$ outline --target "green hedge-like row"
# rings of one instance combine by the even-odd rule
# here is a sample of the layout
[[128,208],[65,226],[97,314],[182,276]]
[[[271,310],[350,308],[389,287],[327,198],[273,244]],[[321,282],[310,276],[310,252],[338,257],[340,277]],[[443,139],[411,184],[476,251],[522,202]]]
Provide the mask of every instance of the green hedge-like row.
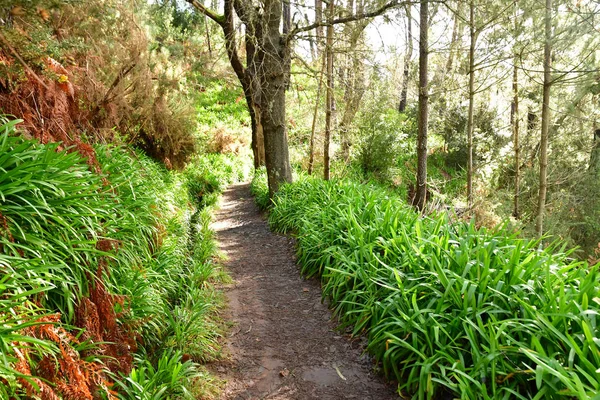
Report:
[[[213,314],[221,299],[210,283],[221,274],[212,261],[216,248],[210,228],[210,210],[201,199],[192,195],[199,180],[223,179],[231,182],[239,173],[226,156],[200,157],[183,172],[168,171],[142,154],[126,148],[99,146],[93,149],[98,162],[93,169],[77,152],[60,151],[57,144],[42,145],[37,142],[20,138],[15,130],[16,122],[0,121],[0,398],[30,398],[40,391],[43,382],[35,378],[48,372],[48,363],[58,366],[53,376],[45,376],[47,387],[60,396],[68,389],[69,395],[84,399],[96,395],[91,390],[107,393],[106,382],[113,381],[120,398],[195,398],[203,393],[190,391],[211,380],[196,363],[216,356],[219,351],[216,341],[220,331]],[[117,366],[120,361],[103,356],[96,338],[102,333],[114,349],[126,361],[130,343],[137,342],[138,350],[130,376],[93,372],[91,368]],[[205,190],[207,196],[213,196],[224,187],[220,184]],[[82,326],[100,326],[98,333],[81,331]],[[89,320],[96,314],[91,308],[96,308],[100,321]],[[55,332],[65,338],[59,344]],[[110,296],[104,296],[100,285],[105,288]],[[66,331],[78,340],[68,339]],[[103,309],[107,304],[115,309]]]
[[452,222],[445,216],[421,217],[399,199],[377,187],[338,181],[302,180],[294,184],[283,186],[274,201],[269,218],[272,227],[279,232],[294,232],[298,238],[298,256],[303,274],[321,276],[324,292],[343,327],[352,329],[354,335],[365,334],[369,340],[368,351],[381,361],[386,375],[399,381],[399,393],[421,399],[459,397],[463,399],[515,399],[594,398],[600,390],[600,333],[597,325],[600,296],[599,269],[573,260],[555,245],[542,249],[539,242],[520,239],[506,229],[490,231],[468,224]]

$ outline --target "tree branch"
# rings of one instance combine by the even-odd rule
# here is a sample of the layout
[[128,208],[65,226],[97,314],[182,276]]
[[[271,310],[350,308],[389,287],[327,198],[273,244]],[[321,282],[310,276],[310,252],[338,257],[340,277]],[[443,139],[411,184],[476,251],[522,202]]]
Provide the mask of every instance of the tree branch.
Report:
[[197,0],[185,0],[190,4],[196,9],[214,21],[222,27],[225,23],[225,16],[217,13],[207,8],[201,3]]
[[[332,20],[331,25],[341,24],[374,17],[381,15],[389,9],[396,7],[403,6],[409,3],[418,3],[418,1],[409,1],[391,0],[377,9],[372,11],[352,15]],[[330,25],[325,21],[323,22],[318,22],[302,27],[297,27],[291,31],[287,37],[288,42],[290,40],[299,33],[306,32],[319,27]]]

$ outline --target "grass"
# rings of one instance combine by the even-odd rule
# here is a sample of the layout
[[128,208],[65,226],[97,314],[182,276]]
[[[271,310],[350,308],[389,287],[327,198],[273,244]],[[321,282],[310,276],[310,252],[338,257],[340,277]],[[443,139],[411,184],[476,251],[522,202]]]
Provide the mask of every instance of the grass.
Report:
[[[342,329],[348,329],[355,335],[366,335],[369,340],[368,351],[380,361],[387,377],[399,381],[399,393],[418,399],[431,399],[448,396],[466,399],[524,399],[593,398],[600,390],[600,338],[597,327],[600,283],[597,267],[571,260],[569,251],[554,245],[542,249],[539,242],[520,239],[507,229],[488,230],[475,228],[473,224],[453,223],[444,215],[422,218],[398,198],[377,187],[348,182],[302,179],[297,183],[284,186],[276,197],[269,216],[270,225],[279,232],[294,232],[298,238],[298,259],[305,276],[321,276],[324,297],[328,297]],[[255,192],[262,186],[255,183]]]
[[[0,398],[29,398],[42,391],[59,396],[69,395],[81,399],[109,395],[110,380],[121,398],[195,398],[201,386],[203,393],[211,393],[218,383],[201,368],[201,363],[219,356],[218,338],[222,329],[217,315],[222,299],[214,284],[224,276],[215,259],[216,247],[210,227],[211,206],[226,184],[245,174],[230,157],[213,155],[200,157],[183,172],[169,171],[140,153],[122,147],[100,146],[94,148],[100,173],[92,172],[89,164],[79,154],[18,137],[15,128],[19,121],[2,121],[0,129]],[[198,184],[204,195],[198,196]]]

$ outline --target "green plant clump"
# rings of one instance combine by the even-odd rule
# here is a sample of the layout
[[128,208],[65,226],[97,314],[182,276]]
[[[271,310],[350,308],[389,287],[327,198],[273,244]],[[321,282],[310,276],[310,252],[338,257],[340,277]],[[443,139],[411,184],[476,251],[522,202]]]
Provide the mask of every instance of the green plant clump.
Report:
[[[228,183],[244,175],[219,156],[200,157],[183,172],[168,171],[146,156],[123,147],[98,146],[93,150],[98,163],[93,166],[78,153],[59,150],[58,144],[45,145],[19,137],[15,129],[18,121],[3,121],[0,129],[0,319],[0,398],[19,398],[35,396],[41,389],[60,397],[62,381],[80,398],[88,398],[92,389],[100,390],[97,396],[107,395],[110,380],[121,398],[197,398],[199,388],[209,393],[216,385],[198,363],[218,357],[221,326],[215,314],[223,299],[212,283],[224,277],[215,261],[216,247],[210,226],[211,214],[204,197],[194,196],[196,171],[210,165],[214,197]],[[37,376],[45,371],[40,365],[49,362],[59,366],[53,376]],[[130,397],[142,389],[149,396]],[[132,362],[134,367],[129,375],[122,374]],[[98,375],[88,373],[93,364]],[[68,375],[64,368],[81,373]],[[97,317],[92,318],[91,309],[97,310]],[[138,350],[134,358],[131,354],[135,346]]]
[[264,210],[268,208],[271,203],[269,196],[267,176],[266,169],[263,167],[255,171],[254,176],[250,188],[251,192],[255,197],[256,203],[260,209]]
[[364,334],[369,338],[368,350],[382,363],[385,374],[399,381],[399,392],[417,399],[430,399],[451,396],[467,399],[519,399],[594,398],[600,390],[600,336],[597,324],[600,299],[599,269],[570,259],[568,253],[554,245],[542,249],[539,241],[526,241],[504,228],[493,231],[477,229],[471,224],[450,222],[447,216],[421,217],[399,199],[376,187],[347,182],[304,179],[297,183],[283,186],[274,201],[268,221],[279,232],[295,232],[298,237],[298,254],[303,273],[308,276],[320,276],[323,282],[323,295],[329,298],[342,328],[351,329],[354,335]]

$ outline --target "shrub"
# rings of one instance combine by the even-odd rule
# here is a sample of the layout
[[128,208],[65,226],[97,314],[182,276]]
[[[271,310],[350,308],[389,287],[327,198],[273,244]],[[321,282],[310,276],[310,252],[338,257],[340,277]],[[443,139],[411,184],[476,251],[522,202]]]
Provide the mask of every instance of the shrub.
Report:
[[303,274],[321,276],[324,296],[328,297],[342,327],[351,328],[353,335],[366,334],[369,340],[368,349],[382,363],[385,374],[399,381],[399,391],[421,399],[450,395],[473,399],[589,398],[599,392],[600,340],[596,327],[600,293],[598,268],[569,259],[569,253],[552,245],[542,250],[539,241],[525,241],[504,228],[492,231],[475,228],[472,224],[450,223],[445,214],[423,219],[400,200],[375,187],[332,181],[303,180],[299,183],[283,186],[275,199],[269,220],[274,229],[284,232],[295,231],[298,237],[298,256]]
[[[194,375],[199,366],[195,362],[211,359],[219,355],[217,340],[221,329],[215,320],[215,313],[222,300],[210,283],[222,276],[214,259],[216,249],[210,224],[210,211],[190,199],[189,176],[166,169],[142,154],[125,148],[109,146],[96,146],[98,174],[77,152],[60,151],[58,143],[46,145],[16,137],[15,121],[0,125],[0,332],[0,398],[36,397],[42,393],[49,398],[69,394],[79,399],[89,399],[109,390],[109,378],[116,379],[125,396],[152,381],[158,389],[151,392],[155,399],[180,395],[181,389],[206,378],[206,374]],[[207,159],[200,162],[210,166],[211,175],[232,179],[236,174],[233,160]],[[164,378],[170,382],[163,392]],[[144,374],[149,380],[136,380]],[[225,186],[218,180],[218,191]],[[139,351],[135,361],[132,353]]]
[[266,169],[263,167],[255,171],[253,179],[251,183],[251,193],[255,196],[255,200],[260,209],[264,210],[268,208],[271,203],[269,196],[267,177]]
[[406,116],[402,114],[386,112],[388,113],[382,113],[368,114],[368,116],[363,118],[359,127],[361,136],[359,144],[358,160],[364,173],[373,173],[377,175],[381,178],[387,179],[391,178],[399,151],[402,147],[400,140],[407,140],[407,135],[403,130],[408,128]]
[[130,375],[124,381],[117,381],[119,392],[119,399],[127,400],[132,399],[146,400],[169,399],[195,399],[188,388],[193,380],[198,374],[194,365],[191,361],[183,361],[181,352],[166,351],[159,358],[158,362],[155,366],[144,358],[137,360],[137,367],[132,370]]

